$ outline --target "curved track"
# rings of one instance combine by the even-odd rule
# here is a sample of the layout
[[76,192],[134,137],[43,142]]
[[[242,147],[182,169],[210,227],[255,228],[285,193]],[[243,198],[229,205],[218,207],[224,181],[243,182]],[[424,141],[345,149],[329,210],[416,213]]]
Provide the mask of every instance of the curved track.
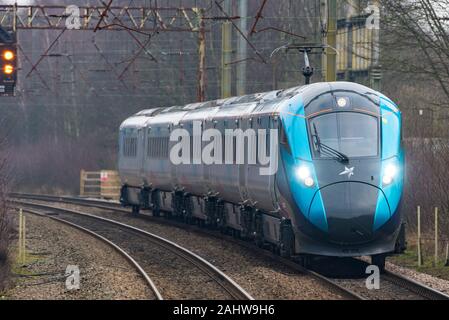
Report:
[[22,211],[32,214],[40,216],[49,218],[58,222],[64,224],[82,231],[99,240],[105,243],[113,248],[129,262],[138,272],[143,278],[146,283],[157,300],[164,300],[161,294],[156,286],[149,276],[142,267],[142,266],[137,263],[135,259],[119,246],[101,235],[95,232],[84,227],[69,221],[55,217],[42,210],[35,210],[26,208]]
[[334,280],[340,285],[349,289],[355,292],[365,299],[374,300],[448,300],[449,296],[444,293],[427,286],[414,280],[393,272],[389,270],[385,270],[379,277],[379,289],[368,289],[366,285],[368,274],[365,273],[370,263],[358,258],[337,258],[321,257],[311,263],[310,268],[321,274]]
[[[22,201],[10,200],[13,206],[22,206],[28,211],[32,209],[43,211],[51,214],[51,218],[68,223],[94,233],[102,234],[103,238],[114,239],[109,242],[120,242],[122,247],[126,247],[128,252],[132,252],[135,260],[142,261],[143,269],[151,269],[150,264],[155,264],[154,257],[158,257],[158,263],[165,260],[173,262],[173,254],[179,260],[184,260],[184,267],[181,262],[174,263],[180,270],[174,270],[181,281],[177,284],[182,296],[173,296],[173,289],[170,298],[202,299],[215,297],[219,299],[253,300],[247,292],[224,273],[204,259],[187,249],[166,239],[141,229],[113,220],[74,210],[65,209],[53,206]],[[196,277],[192,277],[193,282],[189,283],[189,276],[180,277],[180,272],[185,274],[193,269],[200,269],[202,274],[201,280]],[[152,244],[150,245],[160,247],[155,251],[145,246],[142,237]],[[207,281],[205,277],[213,280],[214,285],[204,285]],[[168,273],[170,269],[166,264],[164,268],[158,268]],[[159,284],[159,289],[164,292],[164,286]],[[62,218],[55,218],[52,214],[58,214]],[[166,255],[171,255],[171,257],[162,257]],[[45,201],[57,201],[48,199]]]
[[[253,251],[260,255],[277,262],[303,274],[307,274],[316,279],[322,284],[330,290],[336,292],[346,299],[355,300],[364,299],[354,292],[338,284],[331,279],[311,270],[305,268],[291,260],[283,258],[267,250],[261,249],[252,243],[236,239],[231,236],[225,235],[216,231],[198,227],[173,220],[157,218],[143,213],[140,218],[149,220],[155,223],[160,223],[186,229],[204,234],[229,241]],[[57,202],[62,203],[96,208],[123,213],[130,214],[130,211],[122,207],[120,203],[95,199],[88,199],[73,197],[44,195],[26,194],[11,193],[10,196],[16,198],[50,202]]]
[[[153,218],[147,215],[142,215],[146,218],[160,222],[193,229],[217,237],[226,237],[226,240],[236,242],[240,245],[246,246],[282,263],[301,272],[307,273],[315,277],[330,287],[339,291],[346,297],[350,299],[418,299],[443,300],[448,300],[449,296],[443,293],[416,281],[387,270],[381,275],[381,280],[384,285],[383,290],[369,290],[364,286],[366,275],[363,273],[368,263],[355,259],[346,259],[344,268],[347,270],[353,270],[359,277],[353,275],[347,276],[337,276],[330,274],[321,268],[313,268],[305,269],[292,260],[285,259],[273,254],[266,250],[261,249],[250,243],[232,238],[213,231],[203,229],[181,223],[171,220],[157,218]],[[10,194],[13,197],[35,200],[58,202],[92,207],[129,213],[129,210],[122,208],[119,203],[109,201],[71,197],[63,197],[42,195],[20,194]],[[356,270],[354,270],[354,264],[357,265]],[[363,275],[359,275],[362,269]]]

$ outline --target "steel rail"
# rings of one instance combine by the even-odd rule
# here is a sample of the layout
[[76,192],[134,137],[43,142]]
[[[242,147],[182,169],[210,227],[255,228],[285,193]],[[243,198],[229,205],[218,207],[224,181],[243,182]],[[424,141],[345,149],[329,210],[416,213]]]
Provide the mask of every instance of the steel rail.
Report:
[[384,270],[384,275],[388,276],[386,280],[401,287],[405,288],[414,293],[429,300],[449,300],[449,295],[428,286],[424,284],[404,276],[393,272],[389,270]]
[[[91,218],[127,229],[143,235],[150,239],[154,243],[164,248],[181,257],[194,265],[210,277],[235,299],[240,300],[255,300],[249,293],[223,272],[206,260],[195,253],[169,240],[149,232],[133,226],[122,223],[118,221],[79,211],[62,208],[48,205],[33,203],[23,201],[9,200],[17,205],[29,206],[35,208],[48,209],[70,214],[74,214]],[[45,197],[47,201],[57,201],[62,202],[62,200],[50,200],[50,197]],[[39,198],[33,200],[43,200],[43,197]],[[29,196],[27,199],[31,199]],[[111,209],[110,207],[105,209]]]
[[119,246],[114,243],[106,238],[95,232],[76,224],[69,221],[52,216],[46,214],[32,209],[27,208],[23,208],[23,211],[26,212],[43,217],[49,218],[60,223],[65,224],[69,226],[79,230],[105,243],[111,247],[115,250],[127,260],[138,272],[143,278],[150,289],[155,296],[157,300],[164,300],[161,294],[154,283],[149,276],[139,264],[135,260],[135,259]]
[[[449,295],[428,286],[424,284],[389,270],[385,270],[384,274],[387,281],[398,286],[406,289],[424,298],[431,300],[449,300]],[[72,204],[76,204],[110,210],[129,213],[129,210],[121,207],[119,203],[110,201],[63,196],[40,195],[20,193],[11,193],[10,196],[46,201],[57,201]],[[293,261],[286,259],[280,257],[272,254],[266,250],[260,250],[261,253],[268,254],[271,258],[276,260],[300,271],[308,273],[335,288],[349,297],[356,299],[364,299],[364,298],[350,290],[338,284],[331,279],[316,272],[302,267]],[[168,223],[183,227],[190,226],[168,220],[157,219],[158,222]],[[237,241],[239,245],[250,246],[252,250],[260,249],[243,241]],[[199,231],[217,237],[217,234],[203,229],[195,228]],[[236,241],[230,237],[229,241]]]
[[[221,239],[225,238],[228,241],[256,252],[261,255],[267,258],[275,261],[297,271],[315,278],[322,284],[332,290],[339,292],[342,296],[352,300],[362,300],[366,299],[354,292],[340,285],[331,279],[312,270],[305,268],[296,262],[279,256],[267,250],[260,248],[253,244],[242,240],[238,240],[232,237],[228,236],[209,230],[171,220],[160,219],[145,215],[144,217],[154,222],[161,223],[183,228],[202,233]],[[38,195],[33,194],[11,193],[10,196],[13,197],[35,200],[57,202],[92,207],[124,213],[130,213],[130,211],[122,207],[118,202],[114,202],[95,199],[89,199],[64,196]]]

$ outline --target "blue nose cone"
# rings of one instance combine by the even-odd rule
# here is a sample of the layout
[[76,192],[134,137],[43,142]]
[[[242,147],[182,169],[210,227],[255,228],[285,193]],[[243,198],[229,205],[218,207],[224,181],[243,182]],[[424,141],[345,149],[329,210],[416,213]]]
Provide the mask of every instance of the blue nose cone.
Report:
[[[380,197],[385,198],[382,192],[375,186],[365,183],[355,182],[342,182],[329,185],[320,189],[322,202],[325,209],[328,227],[328,240],[339,244],[351,244],[364,243],[373,240],[376,210],[388,210],[385,215],[390,215],[388,206],[379,208],[378,201]],[[313,216],[316,204],[312,203],[310,207],[309,216]]]

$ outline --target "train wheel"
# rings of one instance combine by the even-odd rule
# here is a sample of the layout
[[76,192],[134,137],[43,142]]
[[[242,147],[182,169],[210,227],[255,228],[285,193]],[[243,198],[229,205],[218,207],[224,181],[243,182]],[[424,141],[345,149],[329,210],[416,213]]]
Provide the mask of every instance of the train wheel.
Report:
[[285,258],[290,258],[292,254],[292,249],[291,247],[287,245],[281,244],[280,249],[280,255]]
[[140,207],[136,205],[133,205],[132,208],[132,214],[134,215],[138,215],[140,211]]
[[280,256],[281,254],[281,248],[279,246],[275,246],[274,248],[274,252],[275,254]]
[[259,248],[263,248],[265,243],[264,238],[260,235],[256,234],[254,238],[254,241],[255,245],[259,247]]
[[311,265],[310,264],[311,257],[307,255],[303,254],[298,257],[298,262],[302,267],[307,268]]
[[379,255],[375,255],[371,256],[371,263],[379,268],[380,272],[382,272],[385,270],[385,266],[386,256],[385,254],[377,254]]
[[155,217],[160,217],[160,210],[156,209],[154,210],[152,210],[152,215]]

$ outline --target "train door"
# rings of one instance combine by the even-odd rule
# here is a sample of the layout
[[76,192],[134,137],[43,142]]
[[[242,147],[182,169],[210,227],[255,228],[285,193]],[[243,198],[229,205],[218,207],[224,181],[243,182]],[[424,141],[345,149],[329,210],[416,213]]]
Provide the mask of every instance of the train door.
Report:
[[[204,164],[204,161],[202,165],[203,170],[202,171],[204,184],[205,184],[208,191],[209,192],[216,192],[216,191],[210,177],[211,175],[211,166],[209,165]],[[202,132],[203,132],[208,129],[214,128],[214,123],[212,119],[208,119],[203,121]],[[202,146],[201,150],[204,150],[205,146],[211,142],[206,141],[202,141]]]
[[137,150],[137,159],[136,159],[138,166],[139,174],[141,178],[142,182],[145,182],[144,161],[146,147],[145,145],[146,137],[146,133],[145,126],[144,126],[137,128],[137,141],[138,145]]
[[[273,134],[278,135],[277,124],[278,121],[267,115],[256,117],[253,121],[252,127],[256,132],[255,146],[254,147],[257,157],[255,164],[250,164],[247,166],[246,185],[249,197],[251,201],[257,203],[257,208],[263,209],[265,211],[274,211],[277,207],[277,202],[274,189],[275,189],[275,182],[276,166],[278,162],[271,153],[277,153],[278,149],[275,143],[272,145]],[[273,170],[273,173],[266,172],[270,166]],[[266,158],[270,159],[267,165],[265,157]],[[260,151],[263,155],[259,155]]]
[[226,190],[225,186],[226,180],[224,161],[223,143],[224,133],[224,118],[218,118],[212,122],[213,128],[216,130],[214,136],[208,141],[207,145],[213,144],[213,151],[209,156],[213,157],[214,163],[209,165],[210,170],[209,172],[210,176],[209,177],[210,181],[214,188],[214,191],[219,193],[220,198],[226,197]]
[[193,129],[192,122],[186,121],[179,124],[176,128],[174,126],[173,130],[182,129],[189,133],[187,137],[185,138],[189,140],[188,161],[187,163],[180,164],[172,167],[172,172],[175,176],[175,184],[179,187],[184,189],[184,191],[195,191],[192,188],[193,181],[189,176],[191,172],[193,167],[192,163],[193,157]]
[[141,182],[138,166],[138,146],[139,148],[138,139],[137,128],[133,127],[122,128],[121,143],[121,159],[119,163],[119,167],[123,181],[127,184],[132,185],[139,185]]
[[[247,162],[248,158],[247,145],[247,139],[244,139],[243,150],[237,150],[237,149],[242,147],[238,146],[236,141],[236,153],[242,152],[244,157],[243,163],[237,164],[239,173],[239,187],[240,197],[242,202],[246,202],[249,198],[247,186]],[[243,132],[248,129],[248,122],[242,119],[238,119],[238,126]]]
[[[170,177],[169,181],[171,181],[171,185],[169,189],[170,190],[174,190],[178,188],[178,172],[177,174],[179,164],[175,164],[171,162],[168,157],[167,161],[168,160],[167,162],[169,166],[169,173]],[[167,127],[169,130],[169,136],[174,130],[178,129],[182,129],[181,125],[169,124],[168,123]],[[178,143],[180,141],[173,141],[175,142],[170,142],[170,150],[173,146],[173,145]]]

